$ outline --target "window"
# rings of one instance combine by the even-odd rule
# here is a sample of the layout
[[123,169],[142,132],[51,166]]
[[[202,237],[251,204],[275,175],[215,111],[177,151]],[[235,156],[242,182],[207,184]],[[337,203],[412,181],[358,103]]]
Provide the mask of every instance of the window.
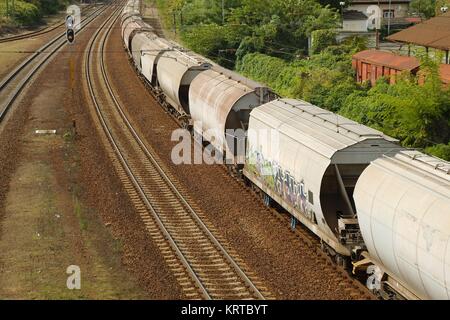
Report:
[[394,18],[395,16],[394,14],[394,10],[383,10],[383,17],[386,18]]
[[309,189],[308,191],[308,200],[310,203],[310,204],[314,205],[313,192],[312,193]]

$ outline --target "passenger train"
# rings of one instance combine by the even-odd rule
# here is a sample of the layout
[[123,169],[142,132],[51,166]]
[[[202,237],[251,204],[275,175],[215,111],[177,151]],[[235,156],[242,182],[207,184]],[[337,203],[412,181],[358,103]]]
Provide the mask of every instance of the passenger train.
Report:
[[[121,16],[121,27],[124,45],[136,69],[162,105],[172,112],[182,126],[200,134],[225,156],[235,159],[230,165],[249,185],[261,192],[267,205],[276,204],[280,206],[320,238],[324,248],[340,265],[350,261],[354,273],[367,272],[367,285],[385,299],[450,299],[450,163],[424,154],[418,151],[402,148],[396,140],[380,132],[303,101],[278,97],[271,89],[226,69],[172,41],[157,36],[152,28],[141,19],[139,0],[129,0]],[[235,149],[244,138],[245,153],[241,161]],[[250,134],[228,139],[229,130],[241,130]],[[264,137],[249,132],[276,132]],[[217,132],[213,138],[211,132]]]

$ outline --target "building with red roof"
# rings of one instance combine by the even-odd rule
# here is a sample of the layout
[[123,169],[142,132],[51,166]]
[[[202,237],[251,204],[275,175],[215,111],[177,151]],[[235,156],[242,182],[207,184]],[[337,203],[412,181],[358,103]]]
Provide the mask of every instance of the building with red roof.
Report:
[[389,52],[374,50],[364,50],[354,55],[352,61],[353,67],[356,71],[356,78],[357,82],[361,83],[369,80],[373,86],[379,78],[384,77],[388,79],[390,83],[395,83],[397,75],[404,72],[408,72],[414,74],[416,74],[420,67],[420,63],[418,59],[414,57],[409,57],[397,55]]

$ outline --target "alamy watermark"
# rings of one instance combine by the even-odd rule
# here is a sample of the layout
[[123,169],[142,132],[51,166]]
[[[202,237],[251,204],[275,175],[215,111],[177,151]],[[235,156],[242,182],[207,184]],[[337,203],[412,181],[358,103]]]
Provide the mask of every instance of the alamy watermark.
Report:
[[246,131],[242,129],[227,129],[223,131],[218,128],[203,130],[200,122],[195,122],[193,133],[185,129],[178,129],[173,131],[171,137],[171,142],[178,142],[173,148],[171,154],[171,160],[176,165],[180,165],[205,164],[209,165],[218,164],[227,164],[232,165],[249,163],[254,164],[256,160],[249,156],[248,148],[263,148],[259,146],[264,146],[265,150],[257,150],[269,153],[273,157],[277,158],[279,154],[280,133],[275,129],[260,129],[254,130],[250,129]]
[[66,285],[69,290],[80,290],[81,288],[81,270],[79,266],[75,265],[71,265],[66,269],[66,273],[70,276],[67,278]]

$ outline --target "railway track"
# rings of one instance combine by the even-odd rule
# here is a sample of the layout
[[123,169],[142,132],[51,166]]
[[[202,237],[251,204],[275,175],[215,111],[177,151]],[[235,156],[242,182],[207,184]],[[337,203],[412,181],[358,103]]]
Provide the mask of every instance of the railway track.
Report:
[[[305,248],[306,251],[311,253],[311,257],[315,260],[316,264],[321,266],[324,272],[337,275],[336,276],[334,281],[336,286],[342,287],[349,295],[352,299],[377,300],[376,296],[369,291],[365,286],[356,279],[350,276],[346,269],[339,265],[323,250],[321,241],[311,232],[305,227],[299,223],[295,229],[289,228],[288,229],[294,241],[300,242],[300,245]],[[235,180],[241,188],[241,193],[243,197],[248,198],[249,202],[255,197],[261,198],[263,202],[263,197],[259,190],[256,190],[248,187],[243,180],[235,176],[232,176],[226,166],[222,165],[222,172],[224,179],[231,178]],[[276,220],[287,226],[290,222],[290,216],[279,211],[274,206],[264,206],[267,214]]]
[[129,196],[141,217],[152,239],[156,243],[169,267],[177,279],[186,297],[192,299],[260,299],[273,298],[272,294],[262,286],[261,282],[249,269],[234,250],[229,246],[210,223],[176,180],[166,169],[154,151],[144,143],[128,119],[110,83],[105,62],[105,46],[111,31],[119,16],[120,11],[116,11],[99,29],[91,40],[84,58],[85,70],[87,80],[86,87],[92,101],[91,111],[97,124],[104,143],[122,182]]
[[65,22],[60,22],[50,26],[48,26],[41,29],[21,34],[2,38],[0,38],[0,43],[3,43],[15,41],[24,39],[38,36],[49,33],[59,28],[65,24]]
[[[0,83],[0,123],[5,117],[16,99],[32,78],[55,54],[59,49],[66,45],[65,33],[62,33],[54,38],[36,51],[6,76]],[[81,28],[78,32],[84,29],[109,7],[106,6],[101,6],[84,18]]]
[[[341,287],[354,299],[364,299],[375,300],[378,298],[373,294],[360,282],[356,279],[351,277],[348,273],[346,269],[336,263],[322,248],[322,244],[318,238],[300,224],[294,229],[289,228],[289,231],[293,237],[293,241],[299,241],[306,251],[310,252],[318,265],[322,266],[324,272],[336,274],[335,285]],[[243,180],[230,173],[229,169],[226,165],[221,165],[222,171],[224,177],[233,179],[241,186],[240,193],[251,201],[253,196],[260,197],[259,192],[248,187]],[[138,76],[148,89],[150,93],[163,109],[181,129],[182,125],[173,114],[169,112],[155,93],[155,89],[151,87],[143,76]],[[281,222],[287,226],[290,222],[289,216],[281,213],[274,208],[266,206],[266,210],[269,215],[276,220]],[[159,21],[157,17],[147,22],[155,28],[160,26]],[[133,68],[136,69],[132,60],[129,60]],[[200,145],[201,149],[205,146]],[[197,143],[194,139],[194,143]]]
[[[33,31],[17,35],[10,36],[2,38],[0,38],[0,43],[4,43],[9,42],[26,39],[26,38],[30,38],[46,34],[51,32],[65,25],[65,21],[61,22],[59,22],[54,24],[50,26],[45,27],[38,30]],[[87,10],[91,8],[93,5],[89,4],[82,9],[83,13]]]

